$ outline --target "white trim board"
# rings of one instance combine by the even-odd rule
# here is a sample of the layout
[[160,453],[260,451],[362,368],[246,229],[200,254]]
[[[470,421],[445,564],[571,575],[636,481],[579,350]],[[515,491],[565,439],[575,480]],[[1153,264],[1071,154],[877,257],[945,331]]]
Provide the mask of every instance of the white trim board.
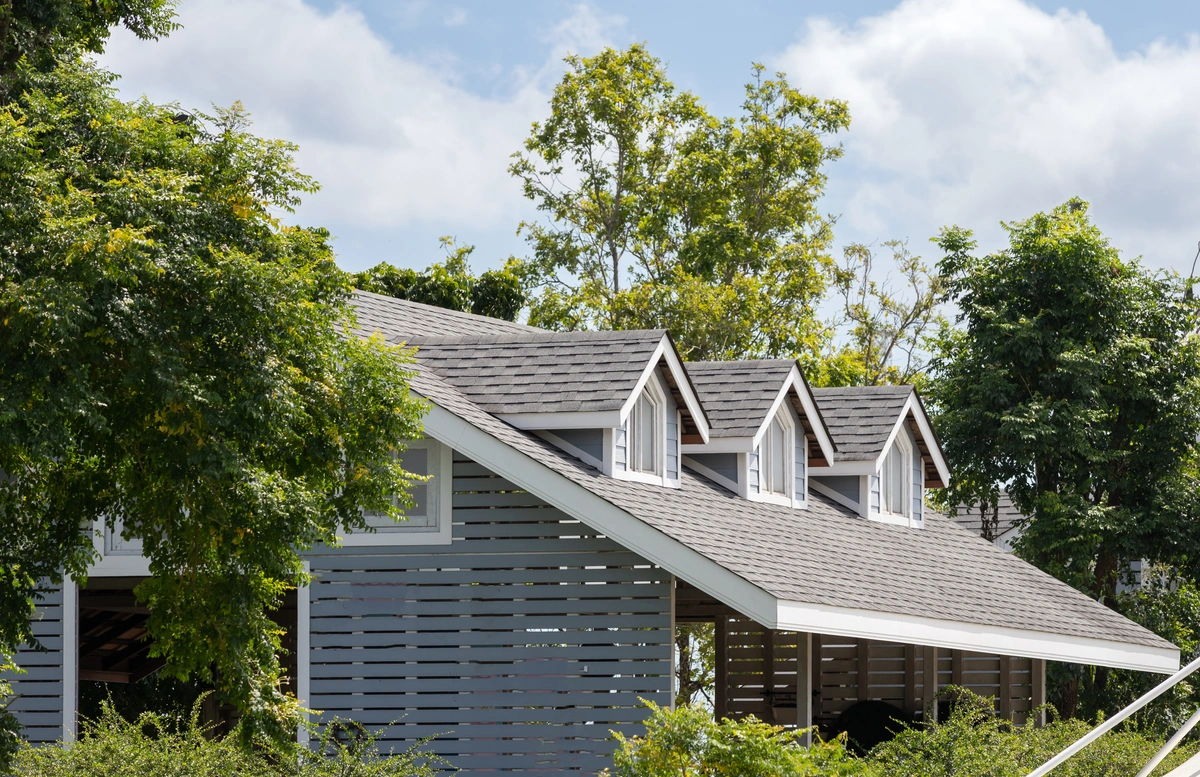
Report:
[[63,689],[62,693],[63,729],[62,736],[64,744],[75,741],[77,731],[78,705],[79,690],[78,679],[78,661],[79,645],[78,622],[79,613],[78,602],[78,586],[72,577],[66,576],[62,584],[62,647]]
[[1178,650],[1146,647],[1111,641],[1071,637],[1011,628],[991,627],[936,619],[781,600],[705,556],[670,537],[580,485],[434,403],[425,419],[425,432],[571,516],[768,628],[831,634],[1082,663],[1089,663],[1154,672],[1172,672],[1178,665]]
[[664,334],[639,378],[632,393],[625,401],[620,411],[620,421],[612,426],[621,426],[628,416],[650,377],[658,368],[661,361],[665,360],[683,400],[683,404],[696,427],[702,440],[707,443],[711,435],[707,419],[697,396],[693,392],[689,378],[668,335]]
[[1105,666],[1167,674],[1179,669],[1179,650],[1135,645],[1090,638],[1055,635],[1015,628],[971,624],[919,616],[884,613],[781,600],[778,605],[777,628],[792,631],[808,631],[846,637],[870,638],[902,643]]

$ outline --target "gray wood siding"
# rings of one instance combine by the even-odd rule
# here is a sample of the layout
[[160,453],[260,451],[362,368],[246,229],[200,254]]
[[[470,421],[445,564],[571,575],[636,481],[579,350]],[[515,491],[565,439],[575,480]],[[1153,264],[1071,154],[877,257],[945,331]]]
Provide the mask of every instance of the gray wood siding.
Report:
[[880,478],[878,474],[869,476],[869,489],[870,495],[869,508],[871,513],[879,513],[881,508],[880,493]]
[[699,464],[734,483],[739,483],[738,453],[695,453],[688,456]]
[[614,430],[614,469],[617,471],[625,471],[627,468],[627,435],[628,419],[624,425]]
[[603,429],[563,429],[553,430],[553,434],[601,462],[604,458]]
[[760,448],[757,447],[747,455],[748,465],[748,472],[747,483],[749,491],[756,494],[760,492],[759,469],[759,452]]
[[669,414],[666,426],[665,455],[666,460],[665,464],[666,476],[673,480],[678,480],[680,476],[679,470],[680,462],[680,428],[677,410],[673,411]]
[[47,589],[38,607],[33,627],[34,634],[46,650],[42,652],[23,647],[15,656],[15,663],[25,670],[24,674],[8,675],[16,696],[10,708],[23,728],[22,735],[31,742],[38,743],[54,742],[62,737],[63,705],[63,656],[62,591],[58,588]]
[[802,427],[798,427],[801,431],[796,434],[796,439],[794,459],[795,463],[795,477],[794,490],[796,498],[803,500],[807,498],[807,460],[805,438],[802,432]]
[[860,478],[856,475],[822,476],[813,475],[812,480],[823,485],[857,504],[860,500]]
[[456,453],[454,468],[454,530],[452,546],[353,549],[308,556],[315,579],[311,591],[311,708],[385,729],[385,747],[401,749],[425,737],[436,736],[429,746],[469,774],[528,770],[551,775],[576,771],[592,774],[611,764],[610,729],[635,735],[646,715],[638,697],[665,705],[671,703],[671,582],[669,574]]

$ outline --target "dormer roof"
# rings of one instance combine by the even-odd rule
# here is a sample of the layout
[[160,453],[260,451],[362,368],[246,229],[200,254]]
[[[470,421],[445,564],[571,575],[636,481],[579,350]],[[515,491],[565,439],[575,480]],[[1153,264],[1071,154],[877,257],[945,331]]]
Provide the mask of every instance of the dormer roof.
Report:
[[943,488],[949,483],[949,468],[918,393],[913,386],[867,386],[813,389],[813,395],[837,446],[839,463],[834,468],[849,474],[859,474],[862,463],[873,469],[882,458],[903,424],[907,424],[912,431],[925,464],[925,483],[927,487]]
[[795,360],[763,360],[690,362],[686,366],[711,422],[713,445],[726,449],[720,442],[742,440],[746,450],[751,450],[783,400],[790,402],[804,424],[814,466],[826,466],[833,462],[837,447],[808,386]]

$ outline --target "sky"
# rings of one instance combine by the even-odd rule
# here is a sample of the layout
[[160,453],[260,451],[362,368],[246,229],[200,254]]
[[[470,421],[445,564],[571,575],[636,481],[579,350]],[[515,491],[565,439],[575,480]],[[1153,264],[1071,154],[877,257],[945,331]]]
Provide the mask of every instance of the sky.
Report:
[[1020,220],[1078,195],[1091,202],[1094,220],[1126,257],[1142,256],[1145,264],[1188,272],[1200,240],[1200,188],[1192,180],[1200,165],[1200,4],[1177,2],[1027,2],[1023,0],[779,1],[648,0],[584,3],[555,0],[436,2],[393,0],[182,0],[178,30],[165,40],[147,43],[118,31],[101,60],[119,75],[121,95],[202,110],[240,100],[253,115],[255,132],[298,143],[298,164],[321,183],[292,219],[330,228],[342,268],[355,271],[383,261],[420,269],[441,258],[437,239],[444,234],[477,247],[473,265],[479,271],[527,253],[516,227],[538,215],[506,168],[534,122],[547,117],[549,95],[563,72],[562,57],[644,41],[678,87],[692,91],[717,115],[737,115],[752,63],[760,62],[809,94],[848,101],[852,127],[840,137],[846,155],[832,164],[822,210],[836,217],[835,247],[907,238],[912,252],[937,260],[930,238],[949,223],[974,229],[985,251],[1003,247],[1002,221]]

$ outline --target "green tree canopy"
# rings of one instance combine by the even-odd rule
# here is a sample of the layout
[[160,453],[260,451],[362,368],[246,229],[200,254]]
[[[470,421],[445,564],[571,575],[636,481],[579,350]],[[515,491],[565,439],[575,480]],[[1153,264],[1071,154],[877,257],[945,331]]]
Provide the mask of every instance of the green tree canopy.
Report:
[[123,26],[142,39],[159,39],[175,29],[174,14],[175,0],[8,0],[0,4],[0,96],[20,79],[9,79],[22,59],[29,66],[48,71],[64,58],[73,59],[81,51],[100,53],[114,26]]
[[91,523],[122,519],[126,538],[142,538],[153,576],[136,590],[152,611],[149,628],[169,673],[212,679],[252,726],[286,737],[294,702],[279,691],[278,632],[267,613],[304,574],[298,550],[334,539],[345,528],[366,530],[363,508],[397,514],[390,499],[410,482],[391,453],[398,441],[419,436],[423,403],[409,395],[402,354],[377,341],[343,336],[351,317],[349,276],[337,269],[325,230],[288,226],[277,219],[316,185],[295,169],[291,144],[254,137],[240,106],[193,118],[173,106],[121,102],[109,87],[113,77],[78,58],[47,72],[22,63],[14,72],[19,97],[0,107],[0,469],[0,651],[9,654],[32,635],[29,621],[40,580],[85,575],[92,556]]
[[1016,506],[1031,518],[1016,546],[1018,553],[1036,565],[1115,607],[1119,577],[1130,561],[1141,559],[1195,565],[1194,480],[1189,477],[1200,432],[1200,345],[1196,337],[1198,307],[1178,275],[1148,271],[1136,261],[1124,261],[1088,218],[1086,203],[1074,199],[1050,212],[1008,225],[1009,247],[978,258],[970,231],[948,227],[937,241],[946,254],[940,265],[962,328],[944,330],[930,388],[940,434],[955,477],[948,494],[952,504],[995,502],[998,488],[1005,484]]
[[442,237],[441,243],[447,254],[446,261],[432,265],[423,272],[408,268],[398,268],[385,262],[354,275],[353,282],[356,288],[420,303],[507,320],[515,321],[526,301],[516,262],[512,260],[502,269],[485,271],[477,277],[471,272],[468,261],[476,247],[470,245],[456,246],[452,237]]
[[552,95],[549,118],[537,124],[510,168],[546,219],[520,225],[533,251],[524,273],[534,294],[529,323],[553,329],[668,328],[687,359],[816,355],[828,333],[813,309],[828,283],[830,223],[816,208],[825,184],[824,164],[842,155],[829,138],[850,124],[845,104],[812,98],[791,87],[783,75],[767,80],[757,65],[739,118],[713,117],[692,94],[675,90],[663,67],[641,44],[621,51],[609,49],[591,58],[567,57],[568,70]]

